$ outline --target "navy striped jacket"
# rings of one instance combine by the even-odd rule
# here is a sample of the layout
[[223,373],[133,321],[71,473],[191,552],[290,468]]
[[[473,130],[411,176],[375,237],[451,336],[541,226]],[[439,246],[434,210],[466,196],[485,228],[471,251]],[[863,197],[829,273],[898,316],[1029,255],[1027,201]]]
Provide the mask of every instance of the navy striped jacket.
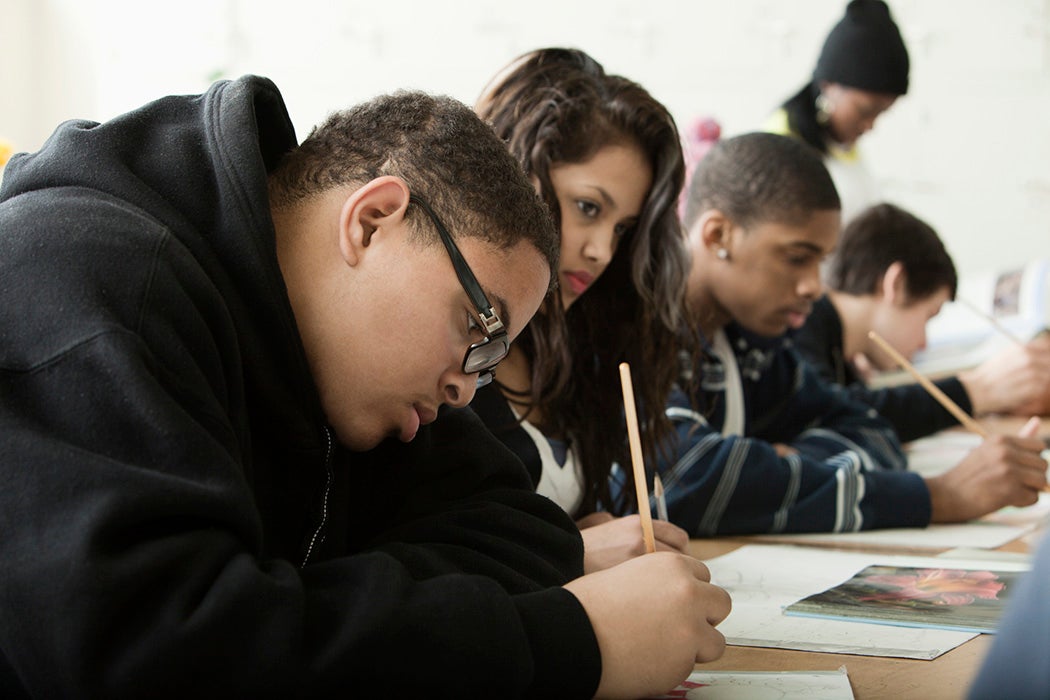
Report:
[[[724,330],[733,365],[727,366],[709,346],[698,393],[691,397],[676,389],[666,408],[677,428],[673,439],[665,445],[657,465],[665,490],[670,520],[696,536],[791,532],[838,532],[887,527],[926,526],[930,518],[929,494],[923,478],[906,470],[906,459],[893,429],[874,409],[851,398],[842,388],[825,382],[802,360],[787,337],[772,339],[756,337],[733,323]],[[739,434],[723,435],[726,419],[738,424]],[[774,444],[788,445],[794,453],[779,457]],[[740,391],[725,390],[738,373]],[[617,486],[623,487],[622,472],[616,473]]]

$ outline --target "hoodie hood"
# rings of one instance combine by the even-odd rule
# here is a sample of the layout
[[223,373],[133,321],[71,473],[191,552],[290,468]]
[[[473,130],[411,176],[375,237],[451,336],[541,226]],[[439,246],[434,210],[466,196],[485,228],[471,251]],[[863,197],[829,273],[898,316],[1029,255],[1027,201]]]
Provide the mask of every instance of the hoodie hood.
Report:
[[[316,442],[324,422],[276,255],[275,233],[270,214],[266,177],[285,153],[296,146],[295,132],[279,91],[269,79],[247,75],[237,80],[218,82],[202,95],[165,97],[103,123],[75,120],[62,123],[37,153],[15,155],[8,164],[0,191],[0,204],[29,193],[60,198],[63,192],[90,190],[114,198],[158,222],[187,249],[222,296],[236,330],[247,397],[255,405],[299,407],[289,415],[309,414],[317,419],[312,425],[283,425],[282,430],[298,432],[301,440]],[[267,422],[282,423],[283,416],[267,416]]]

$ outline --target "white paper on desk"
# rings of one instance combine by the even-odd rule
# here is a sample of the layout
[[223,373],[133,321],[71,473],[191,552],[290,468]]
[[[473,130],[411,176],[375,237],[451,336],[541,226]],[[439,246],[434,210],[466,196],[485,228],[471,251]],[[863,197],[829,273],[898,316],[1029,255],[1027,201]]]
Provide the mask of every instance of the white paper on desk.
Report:
[[[747,545],[706,562],[712,573],[712,581],[729,592],[733,600],[732,612],[718,627],[731,645],[792,649],[807,651],[923,659],[933,659],[974,637],[975,633],[900,627],[858,622],[784,616],[783,608],[803,598],[844,582],[865,567],[873,564],[942,567],[945,561],[929,557],[915,557],[864,552],[847,552],[786,545]],[[952,568],[988,568],[1026,570],[1027,565],[973,560],[953,560]]]
[[979,548],[994,549],[1014,540],[1034,528],[1035,524],[1023,527],[976,521],[972,523],[940,525],[932,525],[925,528],[905,528],[883,529],[844,533],[816,533],[762,536],[757,538],[765,541],[801,545],[838,546],[848,548],[923,550],[941,550],[963,546]]
[[791,671],[769,672],[721,671],[694,671],[688,679],[668,694],[652,697],[645,700],[668,700],[684,698],[688,700],[748,700],[770,698],[798,698],[808,700],[854,700],[854,695],[844,666],[836,671]]
[[942,550],[960,547],[966,547],[992,550],[1002,546],[1028,533],[1050,520],[1050,494],[1041,493],[1036,504],[1024,508],[1008,507],[968,523],[930,525],[925,528],[893,528],[841,533],[814,533],[755,536],[757,540],[788,544],[831,546],[851,548],[914,550]]

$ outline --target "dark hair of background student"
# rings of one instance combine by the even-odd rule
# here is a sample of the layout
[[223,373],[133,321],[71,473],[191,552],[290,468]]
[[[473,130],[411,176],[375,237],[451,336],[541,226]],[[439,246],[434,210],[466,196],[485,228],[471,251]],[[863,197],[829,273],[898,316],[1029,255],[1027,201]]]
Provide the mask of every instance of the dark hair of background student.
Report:
[[958,280],[955,266],[942,241],[931,226],[914,215],[890,203],[882,203],[871,207],[856,216],[843,231],[836,252],[832,257],[827,270],[827,282],[831,289],[857,296],[876,294],[885,271],[895,262],[901,263],[905,277],[905,290],[908,302],[916,302],[929,297],[940,289],[948,288],[951,300],[955,298]]

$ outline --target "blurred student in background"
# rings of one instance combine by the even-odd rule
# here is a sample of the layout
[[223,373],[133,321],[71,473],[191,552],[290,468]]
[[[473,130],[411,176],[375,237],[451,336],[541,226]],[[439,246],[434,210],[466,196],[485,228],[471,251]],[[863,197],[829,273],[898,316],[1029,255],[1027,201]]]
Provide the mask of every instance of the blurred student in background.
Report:
[[[874,330],[907,359],[926,346],[926,323],[939,313],[944,303],[955,298],[957,284],[956,271],[951,258],[934,229],[916,216],[891,204],[884,203],[868,208],[847,225],[826,270],[828,293],[816,302],[807,321],[794,337],[797,349],[825,380],[845,386],[852,396],[874,407],[892,423],[901,440],[906,442],[958,424],[957,420],[918,383],[875,389],[867,387],[873,371],[896,369],[895,361],[867,335]],[[976,367],[934,383],[966,412],[976,415],[1007,412],[1027,416],[1050,412],[1050,338],[1042,336],[1024,345],[1012,345]]]
[[825,40],[810,81],[784,103],[770,118],[764,127],[765,131],[792,136],[814,147],[823,155],[842,202],[842,222],[847,224],[857,212],[880,199],[878,187],[857,147],[858,140],[873,128],[878,117],[888,110],[909,88],[909,55],[900,33],[885,2],[881,0],[852,0],[848,5],[844,16],[833,28]]

